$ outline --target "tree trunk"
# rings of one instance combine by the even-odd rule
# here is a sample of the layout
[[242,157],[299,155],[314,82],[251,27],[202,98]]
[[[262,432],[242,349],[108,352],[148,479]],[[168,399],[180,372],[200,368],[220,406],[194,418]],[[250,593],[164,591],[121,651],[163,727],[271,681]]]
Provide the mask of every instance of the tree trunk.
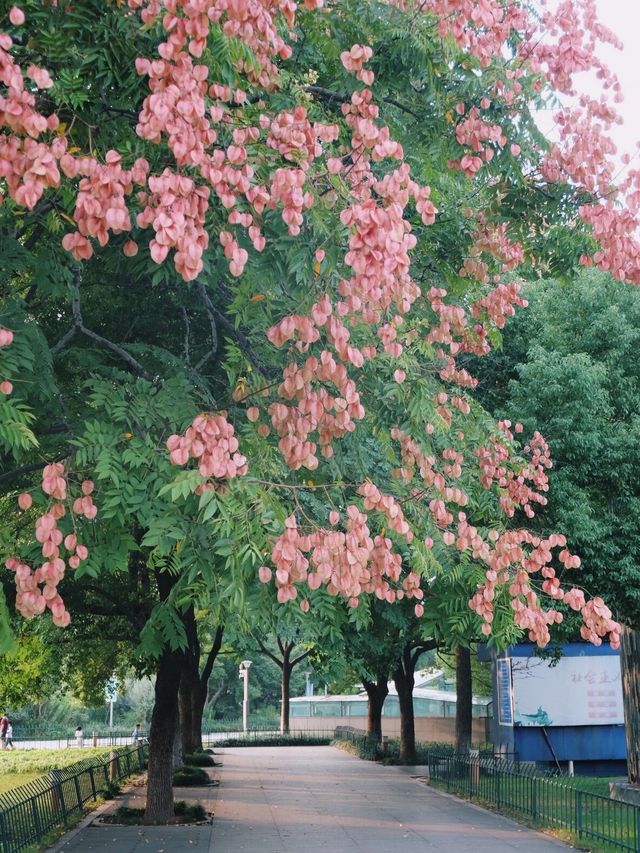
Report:
[[172,757],[172,766],[174,772],[182,768],[185,763],[184,758],[185,754],[183,746],[182,728],[179,711],[176,720],[177,725],[174,734]]
[[393,674],[393,679],[398,695],[400,710],[400,762],[407,764],[416,764],[415,725],[413,703],[414,671],[415,664],[412,659],[411,646],[406,646],[399,661],[396,669]]
[[472,737],[472,678],[470,649],[462,646],[456,646],[456,694],[457,698],[456,705],[455,744],[456,753],[468,753],[471,747]]
[[202,750],[201,730],[202,708],[205,698],[201,694],[200,676],[198,670],[194,671],[192,658],[188,656],[181,675],[179,694],[180,723],[182,744],[182,751],[186,755]]
[[628,779],[631,784],[640,785],[640,632],[623,626],[621,637],[621,646],[620,657],[625,723],[625,729],[627,752]]
[[382,714],[384,702],[388,694],[388,683],[386,675],[378,678],[376,682],[369,681],[364,677],[363,682],[368,698],[366,731],[368,735],[375,736],[379,742],[382,740]]
[[202,720],[208,692],[208,684],[215,661],[221,647],[224,626],[218,626],[201,674],[200,672],[201,656],[201,646],[198,637],[195,610],[192,605],[183,616],[188,643],[180,684],[179,703],[183,755],[187,755],[202,751]]
[[146,806],[144,822],[148,824],[165,823],[173,816],[174,803],[172,782],[173,770],[173,750],[178,722],[178,691],[180,679],[180,671],[183,654],[167,648],[161,655],[158,665],[155,688],[155,699],[149,734],[150,747]]
[[198,692],[192,699],[192,706],[191,723],[192,727],[191,732],[190,744],[192,752],[199,752],[203,751],[202,731],[202,722],[207,695],[207,689],[200,686]]
[[291,649],[287,646],[284,651],[281,672],[281,709],[280,732],[283,734],[288,734],[290,730],[290,682],[292,669],[292,665],[290,661],[290,653]]

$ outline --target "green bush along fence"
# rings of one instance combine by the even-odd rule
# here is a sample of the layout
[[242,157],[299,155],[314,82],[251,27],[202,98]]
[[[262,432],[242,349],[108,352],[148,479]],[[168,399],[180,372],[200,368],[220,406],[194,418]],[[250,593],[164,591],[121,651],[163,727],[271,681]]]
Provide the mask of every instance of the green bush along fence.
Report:
[[498,811],[518,815],[540,826],[567,830],[583,841],[597,841],[610,850],[640,851],[640,807],[579,789],[579,779],[550,778],[532,767],[528,773],[523,765],[498,758],[437,754],[429,753],[427,761],[429,781],[443,784],[448,791],[463,794],[472,799],[495,806]]
[[0,853],[18,853],[36,842],[57,826],[67,825],[71,817],[82,814],[84,806],[91,799],[96,800],[98,796],[108,785],[144,768],[148,757],[148,745],[144,743],[121,749],[80,761],[63,769],[53,769],[48,774],[29,783],[3,793],[0,799]]
[[229,733],[224,737],[217,736],[214,740],[209,740],[203,735],[203,742],[212,747],[237,746],[263,746],[328,745],[334,737],[334,729],[297,730],[282,734],[277,730],[257,730],[252,728],[246,732]]

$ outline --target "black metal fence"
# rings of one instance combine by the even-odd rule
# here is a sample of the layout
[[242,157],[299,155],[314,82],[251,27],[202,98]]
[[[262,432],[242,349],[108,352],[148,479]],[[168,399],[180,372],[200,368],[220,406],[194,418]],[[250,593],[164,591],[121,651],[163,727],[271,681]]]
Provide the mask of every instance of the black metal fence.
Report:
[[354,727],[346,726],[337,726],[334,731],[334,735],[335,739],[345,741],[353,744],[357,749],[360,756],[365,759],[374,760],[386,752],[388,743],[387,738],[379,739],[376,735],[367,733],[363,730]]
[[36,842],[57,826],[66,826],[73,814],[82,814],[84,806],[91,799],[96,800],[99,794],[107,788],[110,782],[116,782],[145,767],[148,756],[148,744],[142,743],[135,746],[113,750],[105,755],[92,757],[64,768],[51,770],[48,775],[39,778],[27,784],[3,793],[0,802],[0,853],[18,853]]
[[521,765],[498,758],[484,758],[472,756],[428,754],[428,781],[442,783],[448,791],[463,794],[474,800],[493,805],[500,812],[521,816],[535,824],[546,827],[567,830],[583,841],[597,841],[611,850],[640,852],[640,807],[580,789],[580,778],[549,778],[532,767],[528,771]]

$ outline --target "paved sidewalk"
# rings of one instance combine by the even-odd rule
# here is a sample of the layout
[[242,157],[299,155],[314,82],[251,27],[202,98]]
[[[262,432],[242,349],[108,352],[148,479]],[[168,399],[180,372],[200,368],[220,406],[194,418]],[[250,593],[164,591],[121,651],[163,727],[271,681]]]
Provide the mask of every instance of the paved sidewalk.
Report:
[[569,849],[566,845],[500,816],[434,790],[412,778],[424,774],[426,767],[386,767],[359,759],[332,747],[256,748],[224,749],[222,780],[215,816],[212,851],[216,853],[388,853],[503,853],[516,850],[520,853],[560,853]]
[[[361,760],[332,747],[247,747],[220,750],[216,757],[223,767],[209,768],[213,778],[221,778],[220,788],[176,788],[176,798],[202,802],[207,810],[216,812],[213,825],[186,827],[143,827],[87,826],[66,836],[54,849],[58,853],[142,853],[321,853],[510,853],[560,853],[569,849],[566,845],[502,817],[432,789],[413,778],[424,774],[424,767],[385,767]],[[140,788],[105,809],[113,810],[120,805],[142,806],[145,789]]]

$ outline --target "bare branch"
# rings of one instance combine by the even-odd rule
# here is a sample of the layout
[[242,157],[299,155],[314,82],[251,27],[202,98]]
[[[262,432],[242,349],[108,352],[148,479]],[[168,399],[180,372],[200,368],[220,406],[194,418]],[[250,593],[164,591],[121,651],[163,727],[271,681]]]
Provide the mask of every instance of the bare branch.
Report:
[[236,328],[226,317],[225,315],[211,304],[214,313],[219,325],[224,329],[235,342],[251,363],[267,378],[274,378],[280,374],[279,370],[271,367],[264,363],[260,357],[256,354],[247,336],[241,330]]
[[276,655],[275,655],[264,645],[260,639],[255,638],[261,652],[271,659],[281,670],[283,667],[283,661],[279,660]]
[[290,662],[292,668],[302,661],[304,659],[311,654],[311,648],[292,660]]
[[215,310],[208,293],[206,286],[200,281],[197,282],[198,289],[203,301],[209,319],[211,332],[211,348],[195,366],[196,371],[201,369],[208,359],[216,355],[218,347],[218,338],[216,322]]
[[1,474],[0,475],[0,483],[7,481],[24,474],[41,469],[52,462],[58,462],[67,458],[72,454],[69,452],[65,452],[57,455],[54,459],[47,461],[41,461],[24,465]]
[[225,626],[223,625],[217,627],[216,633],[204,667],[200,677],[201,685],[206,688],[210,679],[214,664],[221,647]]
[[[335,102],[340,104],[350,102],[351,97],[334,91],[321,86],[311,85],[305,87],[305,91],[318,97],[330,103]],[[384,97],[382,100],[386,103],[396,107],[402,111],[418,119],[423,118],[409,107],[403,104],[397,100],[391,97]]]
[[185,325],[184,357],[186,364],[190,365],[190,326],[188,314],[186,309],[183,305],[181,309]]
[[54,355],[61,351],[75,335],[79,328],[75,325],[70,328],[60,340],[50,349],[51,354]]
[[129,353],[117,344],[88,328],[84,325],[80,303],[80,274],[76,268],[73,273],[73,281],[71,285],[72,295],[72,311],[74,319],[74,325],[50,351],[54,354],[58,352],[73,338],[76,333],[80,332],[116,354],[123,360],[140,376],[151,382],[151,378],[143,366]]

